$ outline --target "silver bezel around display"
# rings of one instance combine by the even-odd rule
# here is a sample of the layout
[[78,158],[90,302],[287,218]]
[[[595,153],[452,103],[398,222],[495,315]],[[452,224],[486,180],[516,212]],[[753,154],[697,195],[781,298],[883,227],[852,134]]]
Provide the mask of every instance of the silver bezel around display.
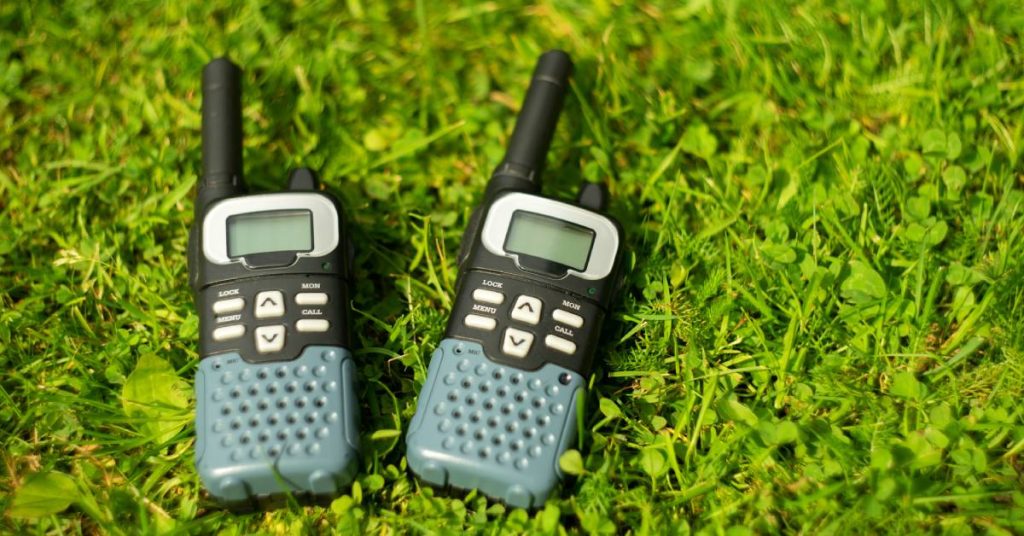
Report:
[[232,258],[228,255],[227,238],[227,224],[230,217],[238,215],[273,211],[308,210],[312,215],[313,247],[311,251],[296,252],[296,257],[320,257],[328,254],[336,248],[340,242],[339,229],[339,216],[333,203],[325,197],[317,194],[303,193],[273,193],[230,198],[219,202],[208,211],[203,224],[203,252],[206,259],[215,264],[222,265],[242,262],[242,258]]
[[608,218],[596,213],[573,205],[534,195],[521,193],[513,193],[501,197],[491,205],[484,223],[481,237],[484,247],[491,253],[511,258],[519,265],[518,254],[504,250],[506,235],[510,228],[513,215],[518,211],[529,212],[562,220],[593,230],[595,235],[586,269],[581,271],[569,269],[567,274],[589,280],[597,280],[605,278],[611,273],[619,246],[619,235],[616,227]]

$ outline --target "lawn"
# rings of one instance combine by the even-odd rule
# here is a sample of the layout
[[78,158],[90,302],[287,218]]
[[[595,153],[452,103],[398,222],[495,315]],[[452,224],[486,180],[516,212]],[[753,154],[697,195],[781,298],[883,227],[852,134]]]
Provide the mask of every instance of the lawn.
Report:
[[[1024,14],[1020,1],[754,1],[484,3],[252,1],[224,9],[213,2],[30,2],[0,1],[0,410],[0,533],[200,533],[395,532],[806,533],[1018,533],[1024,531]],[[316,168],[349,210],[358,247],[354,320],[364,449],[357,483],[328,507],[292,507],[240,517],[224,512],[202,491],[193,463],[192,382],[197,364],[198,320],[187,283],[186,244],[200,159],[200,73],[205,62],[226,52],[245,69],[246,169],[253,190],[276,190],[298,164]],[[609,323],[586,401],[582,442],[562,460],[570,477],[539,511],[512,510],[472,492],[443,495],[419,484],[406,469],[403,435],[453,300],[459,236],[501,156],[537,55],[558,46],[574,56],[577,71],[548,161],[546,193],[568,199],[582,180],[609,182],[611,210],[627,233],[627,282]]]

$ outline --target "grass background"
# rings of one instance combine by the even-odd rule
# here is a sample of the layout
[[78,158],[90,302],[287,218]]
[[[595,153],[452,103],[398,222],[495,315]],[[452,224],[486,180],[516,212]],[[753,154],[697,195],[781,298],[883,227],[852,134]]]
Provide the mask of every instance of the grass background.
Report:
[[[1024,532],[1024,258],[1021,149],[1024,138],[1024,12],[1019,1],[570,2],[513,3],[349,2],[136,2],[14,2],[0,2],[0,365],[0,531],[21,533],[262,532],[694,532],[698,533]],[[227,52],[245,69],[246,175],[254,190],[279,188],[293,165],[316,167],[352,213],[359,247],[355,321],[363,407],[364,469],[352,490],[327,508],[293,508],[239,517],[223,513],[203,493],[192,465],[191,382],[196,364],[197,319],[186,282],[185,246],[200,155],[200,71],[206,61]],[[546,192],[568,198],[582,179],[608,181],[629,240],[629,280],[610,327],[586,404],[585,439],[565,465],[574,475],[540,512],[512,511],[472,493],[441,497],[416,482],[406,470],[401,439],[452,299],[458,238],[504,148],[536,55],[552,46],[569,50],[578,67],[549,161]]]

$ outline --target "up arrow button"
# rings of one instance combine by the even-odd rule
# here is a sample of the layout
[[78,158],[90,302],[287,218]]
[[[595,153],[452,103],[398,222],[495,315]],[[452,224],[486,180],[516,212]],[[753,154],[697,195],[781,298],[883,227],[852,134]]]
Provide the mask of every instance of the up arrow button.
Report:
[[282,291],[266,291],[258,293],[255,303],[255,316],[260,319],[280,317],[285,314],[284,297]]
[[540,321],[542,309],[542,303],[539,298],[525,295],[521,295],[517,297],[511,313],[512,319],[532,325],[537,325]]

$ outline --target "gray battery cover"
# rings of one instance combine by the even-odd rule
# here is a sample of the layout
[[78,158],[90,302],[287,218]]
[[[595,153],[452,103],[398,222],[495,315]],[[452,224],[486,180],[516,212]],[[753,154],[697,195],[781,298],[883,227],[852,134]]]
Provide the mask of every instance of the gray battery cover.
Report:
[[562,476],[558,464],[559,457],[575,442],[577,393],[582,390],[583,378],[577,373],[549,362],[536,371],[524,371],[490,362],[479,343],[448,338],[442,341],[432,357],[428,373],[429,382],[421,390],[418,405],[407,435],[407,456],[410,468],[422,479],[434,485],[478,490],[516,507],[530,508],[542,504]]
[[263,502],[284,494],[316,498],[333,496],[354,477],[358,458],[358,410],[354,388],[355,367],[350,352],[341,347],[309,346],[296,360],[257,365],[245,362],[237,352],[211,356],[200,361],[196,377],[196,466],[205,487],[217,498],[231,505],[243,507]]

